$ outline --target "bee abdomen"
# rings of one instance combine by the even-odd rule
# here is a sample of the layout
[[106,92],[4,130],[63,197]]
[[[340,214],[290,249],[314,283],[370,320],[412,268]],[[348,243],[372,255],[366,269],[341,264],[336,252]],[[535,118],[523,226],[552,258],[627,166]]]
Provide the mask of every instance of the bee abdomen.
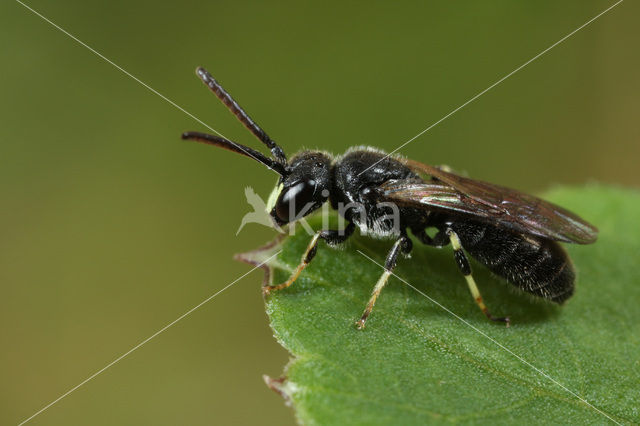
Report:
[[485,224],[468,222],[451,224],[451,228],[457,233],[465,250],[474,258],[485,265],[493,272],[502,277],[522,290],[534,295],[561,304],[573,294],[574,287],[575,273],[569,257],[561,246],[557,242],[539,237],[514,233],[504,229]]

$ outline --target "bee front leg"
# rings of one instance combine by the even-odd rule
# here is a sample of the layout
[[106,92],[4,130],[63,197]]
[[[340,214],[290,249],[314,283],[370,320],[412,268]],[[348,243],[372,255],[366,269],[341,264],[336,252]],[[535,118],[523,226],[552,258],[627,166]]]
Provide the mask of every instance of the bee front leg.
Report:
[[385,262],[384,271],[375,285],[368,303],[361,318],[356,323],[356,327],[361,330],[364,329],[366,321],[372,310],[379,295],[386,284],[396,265],[398,256],[401,251],[408,255],[412,248],[411,240],[405,235],[399,238],[394,244],[388,254]]
[[334,245],[342,243],[348,239],[353,233],[355,229],[355,225],[353,223],[349,223],[343,231],[335,230],[323,230],[315,233],[307,247],[303,255],[300,263],[289,278],[288,280],[283,283],[277,285],[263,286],[263,294],[268,295],[273,291],[285,289],[295,282],[301,273],[313,259],[316,255],[319,239],[324,239],[329,245]]

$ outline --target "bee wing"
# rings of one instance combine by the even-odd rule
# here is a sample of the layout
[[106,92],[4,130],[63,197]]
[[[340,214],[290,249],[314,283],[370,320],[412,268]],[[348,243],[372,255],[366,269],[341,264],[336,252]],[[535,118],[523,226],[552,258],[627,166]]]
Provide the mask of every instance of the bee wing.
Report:
[[582,244],[587,244],[595,242],[598,232],[597,228],[563,208],[534,196],[512,189],[456,175],[415,161],[405,160],[407,165],[417,172],[430,175],[435,181],[419,183],[408,181],[389,181],[381,186],[382,197],[402,205],[418,206],[472,216],[485,222],[500,224],[518,232],[535,235],[554,240]]

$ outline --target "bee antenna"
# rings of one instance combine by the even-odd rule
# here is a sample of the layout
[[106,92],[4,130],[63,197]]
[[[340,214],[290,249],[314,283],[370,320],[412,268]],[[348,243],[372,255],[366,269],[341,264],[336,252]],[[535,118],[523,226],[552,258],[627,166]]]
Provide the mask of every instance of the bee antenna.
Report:
[[264,155],[260,152],[248,147],[221,137],[209,134],[197,132],[186,132],[182,134],[182,140],[192,140],[211,145],[220,147],[228,150],[251,158],[265,165],[276,172],[283,177],[288,174],[284,165],[277,161]]
[[196,74],[202,81],[223,103],[238,119],[242,124],[270,149],[271,153],[275,160],[283,166],[287,165],[287,159],[281,147],[267,135],[265,131],[260,128],[231,96],[214,78],[207,70],[199,66],[196,70]]

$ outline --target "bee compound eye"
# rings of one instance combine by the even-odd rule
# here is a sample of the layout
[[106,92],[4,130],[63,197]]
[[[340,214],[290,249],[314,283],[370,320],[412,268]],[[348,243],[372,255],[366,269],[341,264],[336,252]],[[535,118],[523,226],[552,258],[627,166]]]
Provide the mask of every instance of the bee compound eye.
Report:
[[284,189],[278,199],[275,207],[277,216],[280,221],[287,223],[297,219],[300,212],[309,211],[309,203],[313,202],[316,183],[314,180],[306,180],[304,181],[300,181]]

